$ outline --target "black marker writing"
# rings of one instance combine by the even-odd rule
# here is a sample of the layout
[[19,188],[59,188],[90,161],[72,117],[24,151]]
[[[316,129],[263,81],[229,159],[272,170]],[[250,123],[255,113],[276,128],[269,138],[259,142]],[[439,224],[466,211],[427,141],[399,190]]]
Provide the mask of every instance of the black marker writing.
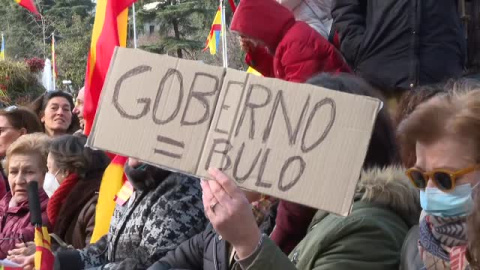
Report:
[[[183,142],[174,140],[170,138],[158,135],[157,137],[157,141],[171,146],[174,146],[181,149],[183,151],[185,147],[185,145]],[[173,158],[178,159],[182,158],[182,154],[174,153],[161,149],[155,148],[154,151],[154,153],[166,156]]]
[[[252,84],[249,88],[247,94],[245,102],[235,133],[235,137],[237,137],[242,126],[247,112],[250,108],[250,121],[249,138],[253,140],[255,133],[255,109],[261,108],[265,106],[270,102],[271,98],[271,90],[263,85],[256,84]],[[254,90],[258,90],[257,89],[265,92],[266,96],[264,101],[258,104],[252,103],[251,97]]]
[[[217,93],[219,85],[219,79],[215,76],[209,74],[203,73],[196,73],[193,80],[189,94],[187,98],[186,108],[183,114],[181,121],[181,125],[196,125],[201,124],[210,119],[211,111],[210,105],[207,97],[213,96]],[[194,99],[198,101],[204,109],[203,114],[200,114],[198,110],[195,109],[194,116],[202,116],[194,120],[187,120],[186,118],[187,112],[190,106],[192,99]],[[198,88],[202,89],[206,85],[210,85],[203,82],[197,85],[197,80],[201,77],[207,78],[214,81],[214,86],[212,91],[206,92],[197,91]]]
[[116,82],[112,101],[114,106],[122,117],[130,119],[138,119],[142,117],[148,113],[151,100],[147,98],[141,98],[137,99],[137,103],[141,104],[141,102],[145,104],[142,110],[139,114],[133,115],[127,113],[124,109],[119,103],[119,95],[121,87],[124,81],[130,78],[138,75],[152,70],[152,66],[142,65],[134,68],[128,71],[120,77],[118,81]]
[[[161,125],[168,123],[174,119],[177,115],[180,109],[181,104],[183,99],[184,92],[183,81],[183,76],[178,70],[170,68],[167,72],[161,81],[158,90],[155,100],[153,109],[153,113],[152,118],[155,123]],[[160,101],[163,93],[166,87],[166,83],[171,76],[173,81],[176,77],[179,85],[178,91],[170,91],[170,93],[177,93],[178,97],[176,101],[176,105],[175,109],[172,113],[168,118],[164,120],[158,119],[156,115],[159,108]],[[169,103],[173,100],[169,96],[168,102],[165,103]],[[174,82],[167,86],[170,87]],[[162,109],[163,111],[163,106]]]
[[[336,105],[334,100],[330,98],[326,98],[316,103],[307,121],[306,127],[302,137],[301,144],[301,149],[303,153],[308,153],[320,144],[326,137],[330,131],[332,127],[335,120],[336,114]],[[305,140],[306,136],[314,118],[317,111],[324,106],[330,106],[331,108],[329,117],[330,117],[329,123],[327,125],[324,131],[318,139],[313,143],[309,146],[306,146]]]

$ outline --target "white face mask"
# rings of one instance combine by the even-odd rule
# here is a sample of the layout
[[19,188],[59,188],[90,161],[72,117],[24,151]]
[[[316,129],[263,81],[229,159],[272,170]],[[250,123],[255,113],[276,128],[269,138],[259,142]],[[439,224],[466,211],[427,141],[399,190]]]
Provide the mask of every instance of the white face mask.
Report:
[[45,174],[44,185],[43,183],[43,188],[45,192],[48,196],[50,199],[54,193],[60,186],[60,185],[57,179],[56,178],[56,174],[57,176],[58,172],[54,175],[48,172]]

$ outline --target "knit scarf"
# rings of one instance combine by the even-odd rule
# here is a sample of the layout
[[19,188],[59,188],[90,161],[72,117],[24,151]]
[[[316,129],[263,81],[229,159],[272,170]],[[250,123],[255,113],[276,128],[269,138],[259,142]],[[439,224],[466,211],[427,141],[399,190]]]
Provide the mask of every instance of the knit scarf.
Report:
[[54,227],[59,212],[63,204],[65,203],[66,199],[75,185],[77,184],[78,178],[77,174],[73,173],[68,175],[60,185],[60,186],[54,193],[48,202],[47,209],[47,213],[48,219],[52,227]]
[[465,256],[467,247],[466,228],[466,217],[446,217],[426,216],[420,223],[420,236],[419,247],[420,255],[424,263],[424,269],[441,269],[462,270],[469,269],[468,263]]

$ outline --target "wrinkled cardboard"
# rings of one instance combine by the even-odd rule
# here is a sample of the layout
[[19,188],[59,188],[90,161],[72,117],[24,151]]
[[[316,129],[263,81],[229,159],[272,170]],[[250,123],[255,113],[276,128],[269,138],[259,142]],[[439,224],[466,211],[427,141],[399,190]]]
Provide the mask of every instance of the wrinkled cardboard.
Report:
[[139,159],[167,169],[201,177],[208,177],[207,170],[210,166],[220,168],[243,188],[346,216],[350,211],[356,186],[366,153],[374,123],[381,105],[379,100],[368,97],[347,94],[315,86],[259,77],[239,71],[206,65],[196,62],[130,49],[117,48],[103,90],[93,129],[88,141],[88,146]]

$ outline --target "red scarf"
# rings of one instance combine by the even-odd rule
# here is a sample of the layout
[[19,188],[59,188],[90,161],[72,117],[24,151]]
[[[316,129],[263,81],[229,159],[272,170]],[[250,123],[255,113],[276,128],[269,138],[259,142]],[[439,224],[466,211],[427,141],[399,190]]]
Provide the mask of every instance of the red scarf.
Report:
[[56,190],[52,196],[48,201],[47,210],[48,219],[52,227],[54,226],[59,212],[62,206],[65,202],[68,196],[73,188],[78,182],[78,178],[77,174],[73,173],[68,175],[60,185],[60,187]]

